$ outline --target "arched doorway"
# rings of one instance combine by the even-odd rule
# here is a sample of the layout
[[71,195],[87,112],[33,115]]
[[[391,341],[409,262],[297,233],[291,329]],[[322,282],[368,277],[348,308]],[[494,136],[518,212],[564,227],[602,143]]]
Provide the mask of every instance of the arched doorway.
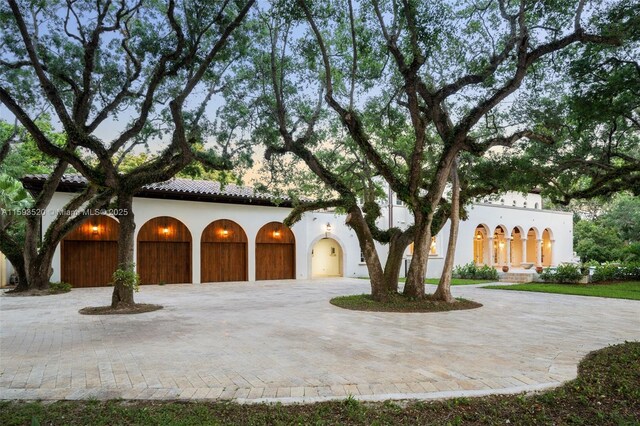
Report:
[[511,260],[511,264],[514,266],[520,266],[523,261],[523,241],[524,241],[522,228],[516,226],[511,233],[511,246],[510,250]]
[[486,225],[479,224],[476,228],[474,232],[473,243],[474,263],[477,265],[485,265],[489,264],[488,244],[488,229]]
[[311,255],[312,259],[312,277],[334,277],[343,276],[343,252],[341,246],[335,239],[329,238],[322,238],[313,246]]
[[106,216],[91,216],[80,223],[75,229],[65,236],[61,243],[61,280],[70,284],[74,287],[91,287],[106,286],[112,282],[112,276],[118,267],[117,262],[119,223],[113,218]]
[[247,236],[241,226],[234,221],[223,219],[210,223],[203,232],[201,240],[201,282],[247,281],[248,277],[247,264],[248,266]]
[[187,227],[180,221],[174,218],[165,216],[154,218],[145,223],[140,229],[137,240],[137,268],[142,284],[159,284],[190,283],[192,279],[191,269],[192,237]]
[[553,239],[551,229],[547,228],[542,232],[542,237],[541,256],[542,266],[548,267],[553,265],[553,252],[552,254]]
[[494,230],[493,241],[493,257],[492,261],[494,265],[503,265],[507,263],[507,249],[506,228],[499,224]]
[[531,263],[535,265],[537,264],[537,245],[538,233],[537,229],[532,227],[528,230],[527,235],[527,241],[526,245],[527,247],[526,252],[526,257],[527,263]]
[[291,230],[283,224],[279,222],[270,222],[263,226],[258,232],[256,236],[256,280],[295,279],[295,238]]

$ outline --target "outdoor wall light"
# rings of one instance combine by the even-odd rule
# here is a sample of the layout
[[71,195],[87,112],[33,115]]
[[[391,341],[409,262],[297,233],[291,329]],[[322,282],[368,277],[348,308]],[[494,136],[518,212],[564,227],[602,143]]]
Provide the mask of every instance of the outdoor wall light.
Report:
[[328,231],[328,233],[332,231],[332,225],[328,222],[325,227],[326,231],[327,233]]
[[229,232],[226,227],[227,226],[224,226],[221,232],[224,237],[228,236]]
[[274,230],[273,234],[274,236],[275,237],[279,237],[280,235],[280,230]]
[[99,227],[97,225],[93,225],[92,228],[92,233],[95,235],[97,235],[99,230]]
[[476,239],[481,240],[482,238],[482,236],[479,232],[476,236]]
[[168,227],[164,227],[162,230],[162,232],[165,236],[169,234],[169,229]]

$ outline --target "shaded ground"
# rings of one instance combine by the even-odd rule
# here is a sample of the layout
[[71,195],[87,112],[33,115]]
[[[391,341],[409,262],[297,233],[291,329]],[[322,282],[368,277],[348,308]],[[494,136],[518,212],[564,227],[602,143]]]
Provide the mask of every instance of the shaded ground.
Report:
[[213,403],[195,402],[189,403],[137,401],[129,403],[119,401],[97,402],[59,402],[51,404],[20,402],[0,402],[0,425],[55,424],[85,425],[138,424],[270,424],[336,424],[359,425],[380,424],[384,425],[447,424],[481,425],[492,424],[569,424],[600,425],[639,424],[640,417],[640,342],[634,342],[607,348],[590,354],[580,363],[578,378],[556,389],[532,396],[519,395],[476,398],[460,398],[447,401],[398,403],[389,402],[373,403],[361,403],[354,399],[306,405],[278,405],[266,404],[244,405],[223,402]]

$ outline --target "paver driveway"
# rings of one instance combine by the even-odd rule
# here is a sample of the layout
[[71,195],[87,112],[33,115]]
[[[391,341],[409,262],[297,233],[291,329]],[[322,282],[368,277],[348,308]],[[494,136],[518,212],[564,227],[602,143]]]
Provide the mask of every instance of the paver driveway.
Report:
[[0,397],[7,399],[147,398],[158,399],[214,399],[308,401],[345,397],[350,394],[362,399],[423,398],[519,391],[544,388],[575,377],[577,363],[587,352],[625,340],[640,340],[640,302],[599,298],[490,290],[466,286],[454,287],[454,294],[484,303],[481,309],[430,314],[368,313],[343,310],[327,303],[332,296],[368,291],[368,281],[351,279],[191,285],[143,286],[136,301],[165,305],[163,310],[138,315],[120,316],[83,316],[76,312],[82,307],[106,304],[110,299],[110,288],[77,289],[66,295],[42,297],[0,297]]

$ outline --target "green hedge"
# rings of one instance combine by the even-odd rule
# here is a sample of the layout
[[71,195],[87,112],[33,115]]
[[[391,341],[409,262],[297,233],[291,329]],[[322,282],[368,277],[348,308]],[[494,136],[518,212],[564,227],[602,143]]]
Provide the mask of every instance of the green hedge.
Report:
[[591,278],[592,282],[615,281],[625,281],[640,280],[640,263],[619,264],[615,263],[606,263],[601,265],[596,266],[593,274]]
[[498,272],[493,268],[489,266],[485,265],[481,267],[476,266],[472,261],[470,263],[463,265],[455,267],[453,271],[453,277],[458,278],[467,279],[471,279],[498,280],[499,278]]
[[545,282],[566,283],[577,283],[583,276],[581,269],[579,265],[569,264],[562,264],[555,268],[556,269],[547,268],[540,274],[540,278]]

